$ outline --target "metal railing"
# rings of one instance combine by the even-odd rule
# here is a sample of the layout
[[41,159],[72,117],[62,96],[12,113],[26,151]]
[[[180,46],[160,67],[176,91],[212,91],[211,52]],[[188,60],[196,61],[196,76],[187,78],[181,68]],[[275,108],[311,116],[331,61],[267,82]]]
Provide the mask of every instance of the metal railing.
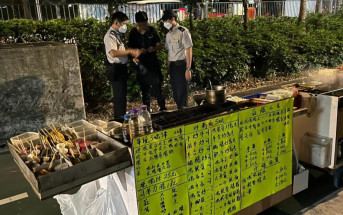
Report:
[[16,4],[12,5],[0,5],[0,19],[4,20],[15,19],[23,19],[44,20],[42,21],[61,18],[66,19],[73,19],[80,16],[79,10],[81,6],[77,5],[54,5],[50,4],[34,5],[29,5]]
[[[280,16],[297,17],[300,11],[300,0],[292,0],[276,1],[270,0],[264,1],[260,0],[249,4],[248,7],[256,9],[256,16],[272,16],[276,17]],[[220,2],[218,3],[209,4],[209,17],[237,16],[243,16],[243,6],[242,2]],[[340,7],[340,0],[321,0],[321,7],[320,11],[323,13],[337,13]],[[306,9],[308,13],[316,13],[316,0],[306,0]]]
[[[19,19],[47,20],[56,19],[73,19],[77,18],[86,19],[91,17],[100,20],[105,20],[109,15],[107,4],[50,4],[32,5],[15,4],[11,5],[0,5],[0,20]],[[255,16],[284,16],[297,17],[299,14],[300,4],[300,0],[294,0],[274,1],[270,0],[266,1],[256,0],[248,6],[256,10]],[[118,10],[122,11],[128,15],[130,22],[135,23],[134,16],[137,11],[146,11],[149,17],[149,22],[154,23],[161,19],[164,9],[180,9],[178,13],[181,20],[187,17],[188,14],[181,3],[176,4],[170,3],[162,3],[160,4],[129,4],[119,7]],[[241,1],[235,2],[221,2],[211,3],[207,5],[208,17],[241,16],[243,15],[243,6]],[[322,0],[320,10],[323,13],[335,13],[339,10],[340,4],[342,0]],[[306,0],[307,11],[311,13],[315,12],[316,8],[316,0]],[[194,16],[197,19],[204,18],[205,14],[205,7],[201,8],[196,8]]]

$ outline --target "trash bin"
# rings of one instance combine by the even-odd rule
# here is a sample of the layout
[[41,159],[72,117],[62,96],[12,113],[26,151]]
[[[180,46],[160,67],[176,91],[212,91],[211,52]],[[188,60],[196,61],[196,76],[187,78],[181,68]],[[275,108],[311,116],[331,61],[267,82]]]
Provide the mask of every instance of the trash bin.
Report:
[[256,8],[254,7],[249,7],[248,10],[248,18],[251,19],[255,19],[256,17]]
[[322,136],[308,132],[306,132],[304,136],[301,139],[301,149],[299,155],[299,159],[304,162],[308,163],[321,168],[324,168],[329,166],[331,162],[331,152],[332,138]]

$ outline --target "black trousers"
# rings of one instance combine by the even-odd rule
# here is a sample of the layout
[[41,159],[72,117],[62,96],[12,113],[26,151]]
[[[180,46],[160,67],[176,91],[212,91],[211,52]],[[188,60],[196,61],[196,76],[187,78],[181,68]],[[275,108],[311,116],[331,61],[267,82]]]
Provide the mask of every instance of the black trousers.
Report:
[[161,111],[162,110],[166,110],[165,103],[165,99],[162,93],[162,81],[163,81],[160,67],[157,65],[153,65],[141,64],[138,66],[136,66],[137,73],[137,77],[139,82],[142,93],[142,96],[143,104],[147,106],[149,111],[150,107],[150,99],[151,101],[150,92],[150,88],[152,91],[152,96],[156,98]]
[[106,74],[111,84],[113,92],[114,114],[114,118],[121,118],[126,113],[127,99],[127,82],[128,76],[127,65],[125,64],[120,64],[105,62],[106,68]]
[[173,96],[179,110],[183,108],[184,107],[188,107],[188,81],[187,83],[185,76],[186,66],[186,62],[187,61],[184,60],[180,61],[170,62],[170,66],[169,70],[171,85],[173,93]]

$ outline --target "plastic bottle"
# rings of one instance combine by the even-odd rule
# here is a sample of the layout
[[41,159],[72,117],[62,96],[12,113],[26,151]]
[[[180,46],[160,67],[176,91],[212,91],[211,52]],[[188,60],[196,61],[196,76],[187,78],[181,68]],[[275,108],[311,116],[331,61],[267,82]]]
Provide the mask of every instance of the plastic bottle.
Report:
[[132,109],[130,113],[131,113],[131,120],[132,122],[130,130],[131,130],[131,140],[133,140],[133,138],[139,136],[139,126],[138,115],[138,111],[136,109]]
[[140,135],[145,135],[153,133],[153,131],[151,117],[150,113],[147,111],[147,107],[148,106],[144,105],[140,107],[139,122],[139,131]]
[[125,114],[124,117],[124,122],[122,124],[122,129],[124,141],[125,143],[129,143],[131,141],[130,126],[131,116],[129,114]]

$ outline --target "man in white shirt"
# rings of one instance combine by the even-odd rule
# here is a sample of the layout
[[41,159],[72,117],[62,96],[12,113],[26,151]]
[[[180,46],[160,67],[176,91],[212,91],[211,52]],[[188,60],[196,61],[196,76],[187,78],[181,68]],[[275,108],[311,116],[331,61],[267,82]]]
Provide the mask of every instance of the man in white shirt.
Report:
[[132,57],[137,58],[141,55],[141,50],[136,49],[132,49],[126,50],[120,34],[126,33],[127,29],[127,22],[128,18],[127,15],[119,11],[115,13],[111,16],[112,25],[104,37],[104,41],[106,52],[107,59],[105,63],[106,65],[106,74],[111,84],[113,91],[114,114],[114,118],[118,118],[122,117],[126,112],[127,98],[126,100],[127,90],[127,80],[128,78],[127,63],[129,55],[134,56]]
[[165,10],[162,18],[164,25],[169,31],[166,36],[166,42],[165,46],[168,51],[169,72],[171,85],[174,99],[177,105],[178,109],[181,109],[188,106],[188,81],[190,81],[192,76],[191,75],[192,56],[193,52],[192,49],[193,45],[191,35],[188,29],[182,26],[177,23],[177,15],[174,11],[170,10]]

